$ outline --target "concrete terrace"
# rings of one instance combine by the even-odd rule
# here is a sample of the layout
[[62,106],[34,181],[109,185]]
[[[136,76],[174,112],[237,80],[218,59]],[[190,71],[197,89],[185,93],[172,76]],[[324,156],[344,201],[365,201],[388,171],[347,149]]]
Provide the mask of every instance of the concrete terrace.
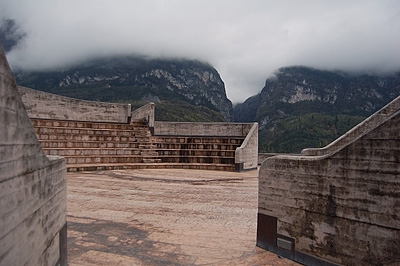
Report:
[[240,173],[232,172],[170,169],[149,169],[145,170],[123,170],[88,172],[68,172],[67,205],[68,237],[68,265],[231,265],[299,265],[289,260],[281,258],[274,254],[255,247],[257,225],[258,171],[254,170]]

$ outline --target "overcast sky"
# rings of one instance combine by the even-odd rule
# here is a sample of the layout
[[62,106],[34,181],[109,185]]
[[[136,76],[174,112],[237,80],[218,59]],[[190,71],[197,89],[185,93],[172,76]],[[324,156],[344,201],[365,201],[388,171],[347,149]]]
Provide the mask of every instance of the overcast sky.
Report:
[[247,98],[261,91],[267,78],[278,68],[293,65],[302,65],[331,70],[374,72],[381,73],[400,70],[400,0],[200,0],[148,0],[144,1],[118,0],[0,0],[0,19],[15,19],[21,30],[27,34],[21,45],[8,53],[7,57],[12,67],[25,69],[61,67],[91,57],[106,55],[133,53],[157,57],[181,57],[206,61],[213,65],[219,72],[225,83],[228,96],[234,103],[243,101]]

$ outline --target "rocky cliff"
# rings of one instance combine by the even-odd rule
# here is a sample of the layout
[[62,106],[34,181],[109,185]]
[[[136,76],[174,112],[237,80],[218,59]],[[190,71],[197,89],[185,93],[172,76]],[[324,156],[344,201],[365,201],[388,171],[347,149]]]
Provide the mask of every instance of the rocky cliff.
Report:
[[266,80],[265,86],[259,94],[252,97],[234,107],[234,115],[235,121],[243,122],[254,121],[259,122],[260,134],[260,149],[264,151],[281,152],[300,152],[302,148],[323,146],[340,136],[357,123],[389,102],[400,94],[400,72],[386,77],[366,75],[352,75],[336,72],[322,71],[304,67],[286,67],[278,70],[273,77]]
[[[33,72],[16,72],[17,82],[21,85],[58,94],[90,100],[111,101],[152,101],[158,103],[169,101],[176,104],[181,103],[208,108],[222,114],[223,120],[232,121],[231,113],[232,107],[231,101],[227,98],[224,84],[218,72],[208,64],[193,60],[155,59],[149,59],[138,57],[120,57],[116,58],[104,58],[88,62],[65,70]],[[216,121],[222,120],[216,117]],[[211,114],[210,120],[214,119]]]

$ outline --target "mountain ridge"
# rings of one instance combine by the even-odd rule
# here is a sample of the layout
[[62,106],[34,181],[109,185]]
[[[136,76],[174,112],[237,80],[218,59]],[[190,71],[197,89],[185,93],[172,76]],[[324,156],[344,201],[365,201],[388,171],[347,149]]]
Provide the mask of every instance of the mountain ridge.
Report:
[[[203,106],[208,108],[207,112],[211,120],[221,121],[222,114],[222,120],[231,121],[232,102],[226,96],[225,86],[218,72],[211,65],[194,60],[148,59],[141,57],[121,57],[99,58],[65,70],[28,72],[16,71],[16,80],[21,85],[49,92],[88,100],[111,101],[133,101],[138,103],[150,101],[170,103],[175,102],[190,104],[194,106]],[[215,113],[213,119],[211,112]]]
[[300,152],[302,148],[324,146],[382,107],[400,94],[400,72],[385,77],[370,75],[350,75],[340,72],[326,71],[300,66],[293,66],[279,69],[272,78],[267,79],[264,87],[260,93],[249,98],[241,104],[236,105],[233,109],[234,120],[240,122],[255,121],[259,123],[260,150],[268,152]]

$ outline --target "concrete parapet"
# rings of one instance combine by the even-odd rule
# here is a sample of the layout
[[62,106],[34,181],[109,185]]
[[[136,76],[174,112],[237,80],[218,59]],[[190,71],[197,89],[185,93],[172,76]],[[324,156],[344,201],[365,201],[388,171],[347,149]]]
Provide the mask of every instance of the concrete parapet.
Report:
[[66,170],[65,161],[60,157],[46,156],[41,148],[17,89],[17,86],[2,50],[0,50],[0,185],[0,265],[67,265],[66,255]]
[[235,161],[236,171],[240,171],[244,170],[253,169],[258,167],[258,123],[254,123],[247,135],[245,139],[240,147],[236,149],[235,154]]
[[151,129],[154,128],[155,118],[155,104],[152,102],[149,103],[133,111],[131,115],[132,119],[145,119]]
[[53,119],[67,120],[84,121],[109,122],[127,123],[131,112],[131,104],[126,104],[110,103],[91,101],[87,101],[53,94],[19,86],[18,89],[30,118]]
[[257,245],[293,260],[309,265],[396,265],[400,263],[400,193],[400,111],[381,110],[380,113],[391,113],[378,123],[358,132],[352,139],[328,154],[317,156],[273,156],[264,161],[259,172],[259,200]]

